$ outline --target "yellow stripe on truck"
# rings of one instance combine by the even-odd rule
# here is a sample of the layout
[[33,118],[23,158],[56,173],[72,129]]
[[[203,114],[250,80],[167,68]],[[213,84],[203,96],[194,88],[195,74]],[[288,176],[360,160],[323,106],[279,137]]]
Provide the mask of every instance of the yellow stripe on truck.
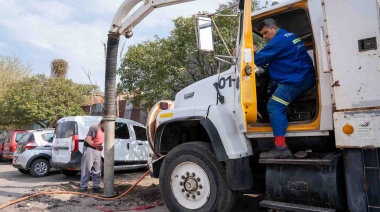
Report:
[[165,114],[160,114],[160,118],[166,118],[173,117],[174,114],[172,113],[163,113]]

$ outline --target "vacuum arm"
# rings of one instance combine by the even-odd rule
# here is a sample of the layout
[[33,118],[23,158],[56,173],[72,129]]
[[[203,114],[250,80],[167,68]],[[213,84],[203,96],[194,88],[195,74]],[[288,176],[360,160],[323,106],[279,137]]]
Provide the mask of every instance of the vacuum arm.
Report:
[[[124,0],[124,1],[119,8],[114,17],[112,23],[111,27],[109,31],[110,34],[125,35],[129,38],[132,34],[131,32],[134,26],[135,26],[156,8],[158,8],[181,3],[188,2],[194,0]],[[130,12],[139,2],[143,2],[143,5],[138,8],[135,12],[129,15]]]

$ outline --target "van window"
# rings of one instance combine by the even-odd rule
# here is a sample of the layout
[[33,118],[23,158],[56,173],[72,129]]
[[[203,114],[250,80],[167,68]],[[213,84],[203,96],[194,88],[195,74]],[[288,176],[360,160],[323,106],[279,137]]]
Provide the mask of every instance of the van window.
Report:
[[28,141],[34,140],[34,138],[33,133],[25,133],[27,134],[23,134],[23,135],[19,141],[19,144],[24,144]]
[[77,134],[77,122],[73,121],[65,121],[67,122],[58,123],[56,128],[55,131],[56,138],[70,138],[73,134]]
[[137,126],[133,126],[136,136],[136,139],[139,140],[147,140],[146,133],[146,129],[142,127]]
[[16,137],[15,141],[18,142],[20,139],[25,133],[26,132],[18,132],[17,134],[16,132]]
[[44,133],[46,134],[41,134],[41,136],[43,140],[51,143],[53,141],[52,137],[53,139],[54,133]]
[[128,128],[127,124],[118,122],[115,122],[115,138],[120,139],[129,139],[130,137]]

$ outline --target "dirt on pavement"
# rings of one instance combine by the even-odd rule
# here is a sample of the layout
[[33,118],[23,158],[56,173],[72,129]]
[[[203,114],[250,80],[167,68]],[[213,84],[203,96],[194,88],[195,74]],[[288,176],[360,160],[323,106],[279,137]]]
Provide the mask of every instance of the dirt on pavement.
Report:
[[[12,205],[0,211],[31,211],[35,212],[44,211],[85,211],[98,211],[98,205],[102,210],[109,211],[127,211],[134,208],[142,206],[148,206],[153,204],[157,201],[158,205],[153,208],[144,210],[151,212],[166,212],[170,211],[165,206],[160,196],[158,179],[152,178],[148,175],[127,195],[117,200],[111,201],[103,201],[81,195],[69,194],[62,194],[46,195],[35,197],[29,199]],[[34,178],[27,174],[21,174],[8,163],[0,163],[0,200],[5,196],[8,200],[0,201],[0,206],[15,199],[25,196],[42,192],[63,191],[78,191],[80,180],[80,174],[73,177],[68,177],[64,176],[57,171],[51,173],[49,176],[41,178]],[[115,173],[115,192],[122,194],[136,182],[146,171],[145,169],[131,171],[119,171]],[[242,195],[238,200],[238,202],[232,211],[237,211],[241,212],[250,211],[259,211],[258,202],[259,198],[253,198],[252,196]],[[102,194],[95,194],[91,192],[93,182],[89,182],[89,194],[100,196]],[[16,178],[23,182],[22,186],[18,185]],[[3,186],[10,183],[6,180],[13,181],[11,185]],[[101,182],[101,187],[104,188],[103,182]],[[24,188],[21,192],[19,191],[21,187]],[[41,183],[46,179],[47,183]],[[28,183],[29,178],[31,183]],[[11,191],[18,191],[14,193]]]

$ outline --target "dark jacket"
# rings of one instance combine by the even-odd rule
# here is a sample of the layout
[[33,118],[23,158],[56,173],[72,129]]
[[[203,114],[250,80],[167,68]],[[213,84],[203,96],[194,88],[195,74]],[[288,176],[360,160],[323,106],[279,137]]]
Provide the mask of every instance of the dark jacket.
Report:
[[307,52],[305,47],[301,39],[294,34],[286,31],[282,29],[279,29],[276,34],[274,38],[269,41],[266,46],[254,55],[255,64],[259,66],[262,65],[269,64],[269,72],[270,76],[275,83],[279,84],[283,84],[295,86],[300,86],[305,81],[315,76],[315,71],[312,60]]

